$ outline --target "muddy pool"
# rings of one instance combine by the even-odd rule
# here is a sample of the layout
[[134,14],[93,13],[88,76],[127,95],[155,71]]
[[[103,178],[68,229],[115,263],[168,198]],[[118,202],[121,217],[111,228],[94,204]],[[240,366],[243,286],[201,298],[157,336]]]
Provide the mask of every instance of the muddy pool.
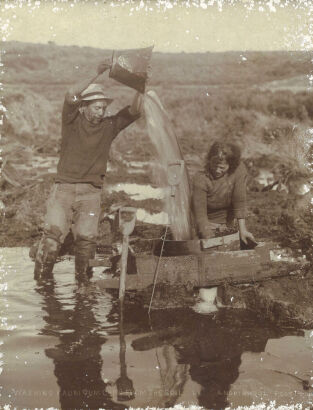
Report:
[[77,408],[114,409],[155,407],[168,408],[178,403],[187,407],[193,404],[208,408],[234,408],[273,401],[277,404],[301,404],[303,409],[312,407],[312,331],[289,328],[276,328],[258,320],[246,312],[222,309],[206,315],[197,313],[192,309],[160,311],[152,311],[149,318],[146,310],[139,306],[126,305],[121,313],[116,296],[99,288],[96,281],[101,277],[101,267],[96,271],[90,284],[78,287],[75,283],[73,271],[73,261],[66,260],[55,265],[54,280],[38,283],[33,280],[33,264],[29,258],[27,248],[2,248],[0,252],[1,258],[1,318],[0,341],[1,363],[1,408],[53,408],[62,409]]

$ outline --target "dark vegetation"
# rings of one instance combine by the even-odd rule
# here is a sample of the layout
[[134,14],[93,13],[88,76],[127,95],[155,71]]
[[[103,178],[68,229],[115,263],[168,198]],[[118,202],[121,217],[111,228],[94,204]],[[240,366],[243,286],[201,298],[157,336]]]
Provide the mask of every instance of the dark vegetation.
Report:
[[[199,167],[210,143],[216,139],[233,139],[242,146],[244,159],[249,171],[249,211],[248,224],[257,237],[276,240],[295,249],[301,248],[308,258],[312,259],[313,218],[310,209],[310,197],[306,195],[306,201],[291,192],[262,191],[262,186],[255,180],[262,168],[272,172],[275,180],[288,186],[288,181],[310,181],[311,171],[310,131],[313,127],[313,94],[309,89],[308,75],[312,72],[312,54],[301,52],[228,52],[229,53],[177,54],[166,54],[154,53],[152,62],[153,72],[149,87],[155,89],[171,119],[191,174]],[[3,220],[0,246],[30,244],[38,238],[44,210],[44,203],[53,177],[30,167],[14,176],[22,186],[15,186],[10,183],[10,168],[27,161],[32,156],[57,156],[60,136],[60,116],[65,91],[72,84],[94,74],[97,65],[102,59],[111,55],[111,51],[76,47],[62,47],[54,44],[42,45],[11,42],[6,44],[3,57],[4,73],[2,80],[4,84],[3,103],[6,108],[3,131],[3,173],[1,181],[1,198],[6,208],[6,216]],[[149,161],[155,158],[147,134],[143,118],[117,138],[112,147],[111,158],[112,171],[108,175],[108,182],[129,180],[125,160]],[[105,73],[102,80],[115,100],[109,110],[113,113],[131,100],[133,91],[108,78]],[[132,182],[149,182],[150,172],[144,176],[133,174]],[[160,210],[163,204],[154,202],[148,205],[154,211]],[[104,200],[104,210],[108,210],[113,198]],[[123,203],[128,199],[122,198]]]

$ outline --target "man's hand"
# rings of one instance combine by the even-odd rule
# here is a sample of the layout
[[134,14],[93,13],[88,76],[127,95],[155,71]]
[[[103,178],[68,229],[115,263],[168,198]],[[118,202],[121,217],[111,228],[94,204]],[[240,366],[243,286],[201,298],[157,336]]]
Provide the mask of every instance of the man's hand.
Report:
[[100,74],[101,74],[111,67],[111,59],[107,58],[97,66],[97,74],[92,77],[72,86],[68,91],[65,96],[66,100],[69,104],[75,104],[79,102],[79,98],[78,98],[81,94],[88,86],[96,81]]
[[108,58],[106,59],[98,65],[97,70],[98,75],[100,75],[110,68],[111,66],[111,59]]

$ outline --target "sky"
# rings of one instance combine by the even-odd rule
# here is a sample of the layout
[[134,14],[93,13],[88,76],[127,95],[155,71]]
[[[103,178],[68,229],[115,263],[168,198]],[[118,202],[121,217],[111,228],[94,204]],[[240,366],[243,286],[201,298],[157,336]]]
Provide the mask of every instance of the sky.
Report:
[[196,52],[240,50],[312,50],[313,14],[313,1],[309,0],[290,1],[286,0],[207,0],[128,0],[110,1],[70,0],[45,1],[39,0],[1,0],[1,16],[2,40],[7,41],[13,40],[37,43],[45,43],[52,41],[60,45],[72,45],[96,47],[106,49],[121,49],[145,47],[154,44],[154,51],[173,52]]

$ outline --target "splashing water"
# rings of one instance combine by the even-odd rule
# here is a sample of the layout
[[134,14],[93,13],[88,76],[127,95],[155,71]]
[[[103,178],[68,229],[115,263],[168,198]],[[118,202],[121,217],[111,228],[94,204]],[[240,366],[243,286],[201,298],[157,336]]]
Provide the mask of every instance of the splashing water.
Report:
[[[156,150],[158,158],[158,164],[156,164],[158,182],[160,186],[168,186],[167,168],[169,163],[177,162],[183,158],[175,133],[168,116],[157,95],[154,91],[149,91],[145,94],[144,103],[144,108],[149,136]],[[186,167],[184,167],[183,174],[179,184],[175,190],[175,196],[170,196],[169,192],[166,194],[165,201],[166,210],[168,214],[172,232],[175,240],[186,240],[191,238],[191,225],[190,206],[191,194],[189,181]]]

